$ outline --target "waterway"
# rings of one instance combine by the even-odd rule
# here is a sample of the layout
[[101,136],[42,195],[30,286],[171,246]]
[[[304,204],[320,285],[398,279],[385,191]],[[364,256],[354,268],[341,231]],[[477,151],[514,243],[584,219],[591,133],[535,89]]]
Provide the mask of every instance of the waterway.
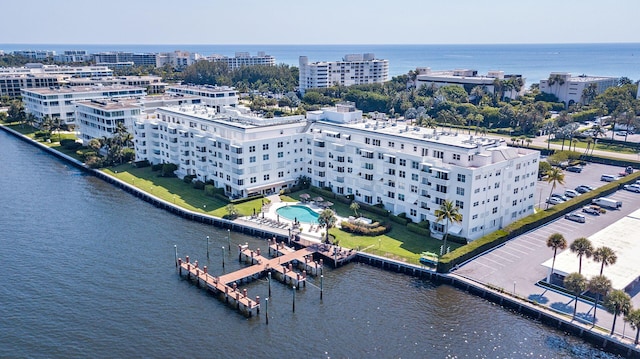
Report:
[[[558,358],[613,357],[575,338],[454,288],[358,264],[325,271],[324,295],[321,301],[317,279],[295,294],[295,314],[292,310],[293,291],[279,283],[273,283],[269,324],[265,324],[264,309],[259,317],[245,318],[206,292],[178,276],[174,264],[174,244],[182,258],[186,254],[208,265],[212,274],[222,274],[222,246],[228,247],[227,231],[188,221],[160,210],[21,141],[0,130],[0,262],[3,270],[0,279],[0,357],[56,358],[173,357],[236,357],[241,358],[262,357],[361,358],[365,357],[402,358]],[[231,232],[232,247],[247,241],[252,248],[267,246],[264,241]],[[260,280],[247,285],[250,297],[267,297],[268,284]],[[236,251],[225,252],[226,272],[239,268]],[[210,258],[206,258],[208,234]]]

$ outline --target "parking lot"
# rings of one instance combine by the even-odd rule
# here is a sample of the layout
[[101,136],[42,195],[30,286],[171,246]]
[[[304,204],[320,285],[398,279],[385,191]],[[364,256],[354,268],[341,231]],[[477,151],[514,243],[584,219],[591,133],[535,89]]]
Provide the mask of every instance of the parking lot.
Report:
[[[563,294],[549,291],[537,285],[537,282],[546,278],[548,270],[540,264],[553,257],[553,250],[546,246],[547,239],[554,233],[561,233],[567,241],[567,248],[577,238],[590,236],[640,208],[640,193],[620,190],[607,197],[623,203],[619,210],[608,210],[600,216],[585,214],[585,223],[568,220],[563,217],[513,239],[501,246],[473,259],[458,268],[454,273],[471,279],[503,289],[508,292],[569,313],[573,310],[572,298]],[[554,192],[563,192],[565,188],[574,188],[581,184],[597,187],[607,183],[599,181],[602,173],[618,174],[623,168],[594,164],[588,164],[581,173],[565,172],[565,184],[558,187]],[[612,316],[603,310],[598,316],[598,324],[606,326],[611,324]],[[580,302],[578,311],[586,318],[590,315],[592,304]],[[542,195],[542,202],[548,196],[552,186],[542,181],[538,181]],[[640,293],[631,293],[634,307],[640,307]],[[632,228],[629,233],[634,233]]]

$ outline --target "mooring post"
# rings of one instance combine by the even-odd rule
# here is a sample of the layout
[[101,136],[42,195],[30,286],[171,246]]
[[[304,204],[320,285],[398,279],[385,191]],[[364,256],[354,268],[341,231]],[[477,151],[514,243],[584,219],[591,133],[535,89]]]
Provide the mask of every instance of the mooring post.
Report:
[[178,266],[178,258],[177,245],[174,244],[175,256],[175,264],[177,268]]
[[256,296],[256,314],[259,314],[260,312],[260,296]]
[[181,257],[180,259],[179,257],[178,260],[176,263],[178,264],[179,274],[180,275],[182,275],[181,271],[182,265],[181,267],[182,261]]
[[268,294],[269,298],[270,298],[272,294],[271,291],[271,271],[269,271],[268,274]]
[[321,275],[320,278],[320,298],[322,301],[323,297],[323,275]]
[[230,229],[228,229],[228,244],[229,252],[231,251],[230,240]]
[[207,244],[206,242],[207,254],[207,259],[211,258],[210,257],[209,250],[209,236],[206,236],[206,240]]
[[222,267],[224,270],[225,266],[225,258],[224,260],[225,254],[225,248],[226,247],[222,246]]
[[265,309],[266,325],[270,324],[269,323],[268,306],[269,299],[270,298],[266,298],[265,301]]
[[293,300],[292,306],[292,310],[295,314],[295,298],[296,286],[294,285],[292,286]]

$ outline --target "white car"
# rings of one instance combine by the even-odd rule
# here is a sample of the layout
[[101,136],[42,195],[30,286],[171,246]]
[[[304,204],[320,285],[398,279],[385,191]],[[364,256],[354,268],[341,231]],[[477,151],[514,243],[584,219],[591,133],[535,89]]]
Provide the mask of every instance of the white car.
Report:
[[565,215],[565,218],[573,221],[581,223],[585,223],[586,221],[586,219],[584,215],[576,213],[569,213]]
[[625,185],[624,184],[624,189],[633,192],[640,193],[640,184],[634,183],[635,184]]
[[569,189],[567,189],[566,191],[565,189],[564,195],[567,197],[572,198],[576,197],[580,195],[577,191]]
[[558,204],[564,203],[565,201],[557,197],[550,197],[552,198],[547,198],[546,202],[553,205]]

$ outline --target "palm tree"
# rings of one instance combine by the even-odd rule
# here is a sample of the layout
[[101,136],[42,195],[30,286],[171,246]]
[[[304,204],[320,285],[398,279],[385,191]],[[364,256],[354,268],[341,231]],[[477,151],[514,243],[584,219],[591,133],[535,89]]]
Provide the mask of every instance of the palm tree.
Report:
[[352,201],[349,208],[354,211],[355,216],[358,217],[358,211],[360,208],[359,204],[355,201]]
[[[545,181],[552,184],[549,199],[551,195],[555,189],[557,184],[561,184],[560,185],[564,184],[564,178],[565,176],[563,172],[560,168],[556,167],[552,167],[552,168],[548,170],[545,174],[547,177]],[[547,203],[547,210],[549,206],[548,200]]]
[[588,104],[597,96],[597,83],[591,83],[588,85],[583,89],[581,99],[583,104],[587,105]]
[[613,322],[611,330],[610,335],[613,335],[616,323],[617,316],[621,313],[626,316],[630,311],[632,307],[631,303],[631,299],[628,294],[621,290],[612,290],[607,296],[604,301],[604,305],[607,310],[614,315]]
[[441,203],[441,204],[439,209],[435,210],[436,222],[439,223],[445,220],[445,228],[443,240],[443,248],[441,251],[441,255],[446,253],[447,245],[447,241],[449,225],[451,222],[456,223],[460,223],[463,219],[462,215],[459,211],[459,207],[455,206],[452,201],[446,200]]
[[566,82],[561,74],[553,74],[548,78],[548,82],[549,86],[554,86],[552,85],[556,84],[556,90],[554,94],[558,98],[558,94],[559,86],[561,86]]
[[330,209],[324,209],[319,215],[318,219],[318,223],[321,227],[325,227],[326,229],[326,238],[325,240],[328,244],[329,240],[329,229],[333,227],[335,225],[336,221],[335,213]]
[[608,247],[604,246],[596,249],[593,253],[593,257],[595,262],[601,262],[600,275],[602,275],[604,267],[610,265],[615,264],[617,260],[617,256],[613,250]]
[[632,329],[636,330],[636,335],[634,343],[636,345],[638,344],[640,335],[640,309],[633,309],[625,316],[624,320],[628,323],[629,323]]
[[589,151],[594,143],[594,139],[590,136],[588,137],[587,137],[585,141],[586,143],[586,149],[584,153],[585,156],[587,156],[589,152]]
[[574,272],[566,276],[564,280],[564,287],[575,295],[574,310],[573,315],[574,320],[576,315],[577,309],[578,297],[581,293],[585,291],[587,287],[587,280],[584,276],[579,273]]
[[598,302],[601,295],[606,295],[611,288],[611,281],[606,277],[602,275],[592,277],[588,284],[588,289],[595,294],[594,310],[593,319],[593,323],[595,326],[596,318],[596,314]]
[[546,243],[548,248],[553,248],[554,252],[551,270],[550,274],[547,280],[549,283],[551,274],[553,274],[556,256],[558,249],[565,249],[567,245],[567,242],[563,235],[559,233],[554,233],[548,238]]
[[579,274],[581,273],[582,261],[583,256],[587,258],[591,257],[593,253],[593,247],[592,243],[588,239],[584,237],[580,237],[573,242],[570,246],[571,252],[576,253],[579,259]]
[[531,138],[526,138],[525,141],[527,143],[527,147],[528,149],[533,141]]

